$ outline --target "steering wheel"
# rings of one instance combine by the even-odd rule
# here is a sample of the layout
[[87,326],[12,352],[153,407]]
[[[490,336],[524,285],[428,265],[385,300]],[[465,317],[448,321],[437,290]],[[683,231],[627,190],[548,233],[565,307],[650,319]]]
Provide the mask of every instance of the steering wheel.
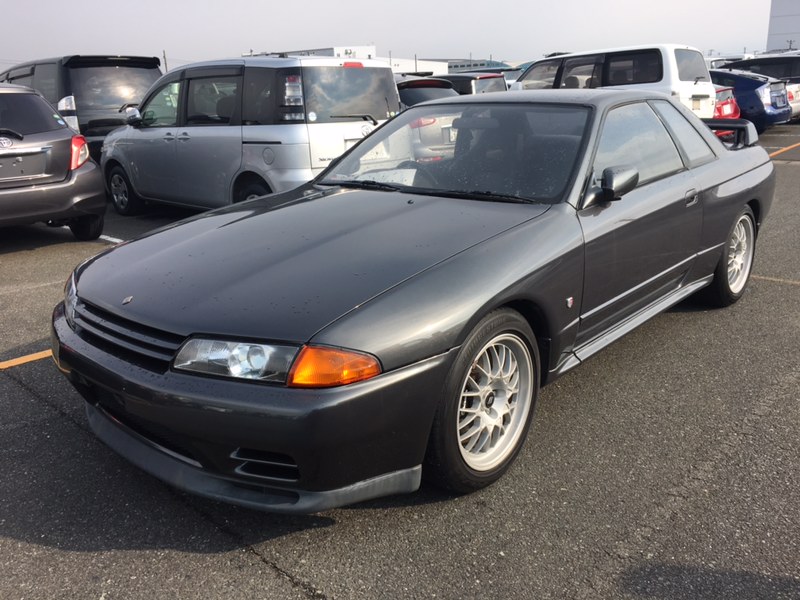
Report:
[[[431,171],[426,165],[411,160],[407,160],[400,163],[395,167],[398,169],[413,169],[416,171],[414,179],[415,184],[425,187],[438,187],[438,181]],[[420,177],[427,181],[416,181]]]

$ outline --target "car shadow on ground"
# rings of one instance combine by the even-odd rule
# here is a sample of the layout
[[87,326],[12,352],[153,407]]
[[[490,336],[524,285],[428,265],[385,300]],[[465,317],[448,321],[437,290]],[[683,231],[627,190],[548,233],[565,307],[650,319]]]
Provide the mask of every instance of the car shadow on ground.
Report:
[[636,566],[628,569],[621,578],[619,583],[625,594],[637,598],[656,599],[691,598],[695,600],[723,600],[735,598],[800,598],[800,580],[790,577],[775,576],[742,571],[716,569],[703,566],[656,563]]
[[0,254],[24,251],[76,241],[69,228],[65,226],[57,227],[52,227],[42,224],[11,227],[4,227],[0,236]]

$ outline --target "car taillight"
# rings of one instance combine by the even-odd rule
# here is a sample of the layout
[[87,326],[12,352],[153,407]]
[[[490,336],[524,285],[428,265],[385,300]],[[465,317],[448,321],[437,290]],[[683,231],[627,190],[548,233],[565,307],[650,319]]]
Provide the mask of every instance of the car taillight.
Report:
[[772,105],[772,101],[770,88],[768,85],[761,86],[758,91],[758,94],[764,106],[770,107]]
[[420,128],[432,125],[436,123],[436,118],[429,118],[422,117],[412,121],[408,126],[413,129]]
[[301,121],[305,120],[305,114],[303,110],[304,102],[302,79],[301,75],[287,75],[284,80],[284,96],[282,106],[290,108],[290,110],[281,114],[281,120],[286,121]]
[[794,96],[793,92],[787,89],[787,98],[789,102],[793,102],[794,100]]
[[71,153],[70,170],[75,170],[85,163],[89,158],[89,148],[85,138],[81,135],[76,135],[72,137],[71,144]]

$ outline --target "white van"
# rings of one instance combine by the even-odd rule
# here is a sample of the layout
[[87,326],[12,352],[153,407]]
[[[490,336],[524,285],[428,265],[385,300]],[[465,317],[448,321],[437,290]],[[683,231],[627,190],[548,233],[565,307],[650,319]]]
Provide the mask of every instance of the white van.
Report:
[[401,109],[392,69],[383,61],[371,60],[269,55],[195,63],[172,70],[153,84],[138,109],[130,109],[127,125],[108,134],[103,145],[101,163],[108,191],[118,212],[131,215],[141,209],[145,200],[204,208],[217,207],[270,193],[289,190],[311,179],[339,155]]
[[533,62],[512,86],[513,89],[574,88],[589,88],[619,86],[632,86],[661,92],[675,97],[701,118],[713,118],[716,95],[703,54],[695,48],[674,44],[655,44],[589,51],[561,55]]

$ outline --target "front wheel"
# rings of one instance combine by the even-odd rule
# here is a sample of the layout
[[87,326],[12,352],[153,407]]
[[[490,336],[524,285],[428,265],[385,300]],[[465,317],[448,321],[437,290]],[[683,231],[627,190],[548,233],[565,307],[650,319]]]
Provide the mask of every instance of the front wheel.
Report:
[[743,295],[749,281],[754,260],[756,236],[755,219],[752,211],[748,205],[738,216],[730,232],[724,248],[722,256],[715,270],[713,280],[706,290],[706,298],[713,305],[723,307],[733,304]]
[[428,447],[424,472],[427,479],[440,486],[458,493],[467,493],[487,486],[499,479],[511,465],[522,447],[531,421],[539,386],[539,357],[534,335],[525,319],[514,310],[502,309],[491,313],[481,320],[466,340],[448,376],[444,395],[435,416]]

